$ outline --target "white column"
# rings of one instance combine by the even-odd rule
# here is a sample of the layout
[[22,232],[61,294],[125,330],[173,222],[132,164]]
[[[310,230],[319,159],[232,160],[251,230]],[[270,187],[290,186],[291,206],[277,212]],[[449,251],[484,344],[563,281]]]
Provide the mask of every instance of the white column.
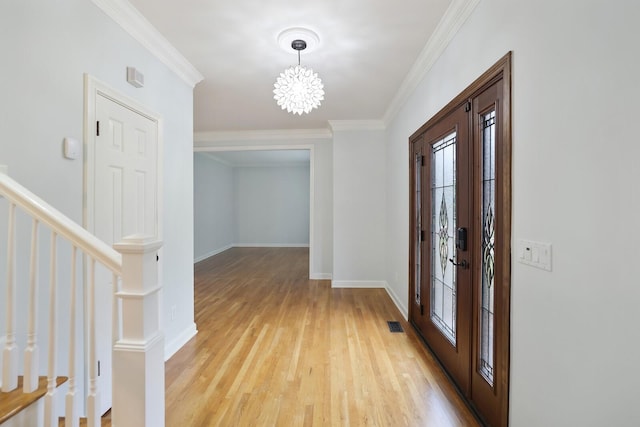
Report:
[[115,249],[122,254],[122,286],[117,295],[122,301],[121,335],[114,346],[113,357],[113,399],[112,418],[114,427],[161,427],[165,426],[164,351],[164,337],[159,328],[159,290],[156,254],[162,243],[150,237],[136,235],[125,238],[121,243],[114,245]]

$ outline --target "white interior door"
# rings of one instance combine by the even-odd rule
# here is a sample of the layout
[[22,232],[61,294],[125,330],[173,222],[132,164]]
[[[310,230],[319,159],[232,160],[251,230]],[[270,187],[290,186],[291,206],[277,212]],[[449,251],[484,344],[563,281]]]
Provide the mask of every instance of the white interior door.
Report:
[[[92,199],[93,233],[108,244],[112,245],[133,234],[158,235],[158,201],[157,182],[158,160],[158,123],[130,108],[98,93],[96,97],[95,112],[97,120],[95,142],[93,149],[93,195]],[[112,347],[113,292],[112,275],[106,271],[96,270],[96,307],[97,353],[99,364],[98,390],[100,391],[101,413],[105,412],[111,407]]]

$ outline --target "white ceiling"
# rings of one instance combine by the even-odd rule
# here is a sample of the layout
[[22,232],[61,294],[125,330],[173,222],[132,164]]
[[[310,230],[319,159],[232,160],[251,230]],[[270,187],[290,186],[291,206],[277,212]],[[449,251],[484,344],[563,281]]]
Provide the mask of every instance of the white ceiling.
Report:
[[[194,94],[194,130],[198,132],[326,128],[328,120],[377,120],[382,118],[412,66],[418,57],[452,0],[309,0],[302,2],[283,0],[183,0],[179,1],[157,0],[129,0],[135,7],[202,73],[205,79],[196,86]],[[280,109],[273,98],[273,83],[283,69],[297,62],[296,53],[283,51],[276,41],[279,32],[292,27],[304,27],[315,31],[320,36],[320,45],[307,56],[303,51],[301,63],[311,67],[319,74],[325,86],[325,100],[319,108],[307,115],[295,116]]]

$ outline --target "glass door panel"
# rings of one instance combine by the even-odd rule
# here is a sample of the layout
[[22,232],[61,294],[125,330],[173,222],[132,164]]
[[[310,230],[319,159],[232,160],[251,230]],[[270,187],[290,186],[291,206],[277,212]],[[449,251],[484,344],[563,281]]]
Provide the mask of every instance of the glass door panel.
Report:
[[455,257],[454,231],[456,227],[456,131],[433,143],[431,150],[431,205],[432,209],[431,228],[431,293],[430,316],[431,320],[447,339],[455,346],[456,342],[456,272],[454,266],[449,263],[449,259]]
[[479,369],[481,376],[492,386],[494,379],[494,296],[495,248],[495,140],[496,115],[495,110],[481,116],[482,182],[482,222],[481,285],[480,330],[480,360]]

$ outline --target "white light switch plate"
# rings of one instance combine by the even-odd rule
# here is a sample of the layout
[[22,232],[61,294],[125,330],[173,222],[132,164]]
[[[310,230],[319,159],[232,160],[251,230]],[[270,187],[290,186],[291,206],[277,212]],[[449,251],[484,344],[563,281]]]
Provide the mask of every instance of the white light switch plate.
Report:
[[518,239],[518,261],[523,264],[528,265],[545,270],[550,271],[552,270],[552,245],[549,243],[538,242],[522,239]]

